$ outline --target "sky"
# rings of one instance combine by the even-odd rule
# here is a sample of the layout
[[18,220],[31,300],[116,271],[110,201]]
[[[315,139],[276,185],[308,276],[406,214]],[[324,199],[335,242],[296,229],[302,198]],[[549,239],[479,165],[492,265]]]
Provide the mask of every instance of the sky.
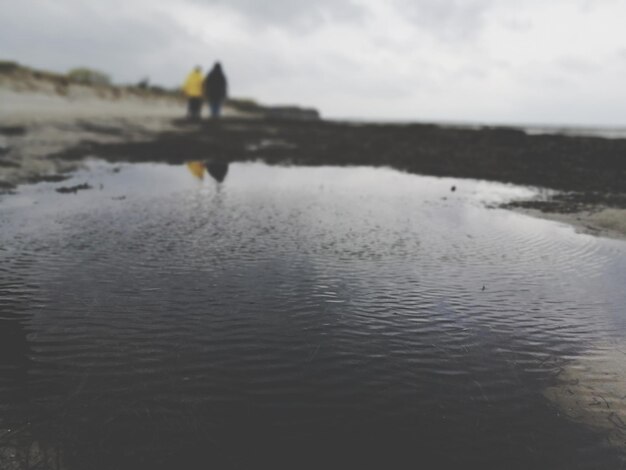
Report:
[[147,76],[153,84],[177,87],[196,63],[206,70],[216,60],[222,61],[232,96],[251,98],[265,104],[295,104],[317,108],[326,118],[374,120],[594,126],[626,126],[626,0],[164,0],[0,0],[0,59],[15,60],[26,65],[61,72],[80,65],[102,70],[119,83],[136,83]]

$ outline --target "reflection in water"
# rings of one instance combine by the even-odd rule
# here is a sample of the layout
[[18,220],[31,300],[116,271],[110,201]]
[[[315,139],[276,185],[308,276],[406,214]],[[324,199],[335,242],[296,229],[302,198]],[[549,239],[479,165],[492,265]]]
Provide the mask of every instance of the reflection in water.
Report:
[[222,183],[227,175],[228,169],[228,163],[219,161],[207,161],[206,163],[201,161],[187,161],[186,165],[191,174],[199,180],[204,180],[204,173],[205,169],[218,183]]
[[191,174],[195,177],[200,180],[204,180],[204,174],[205,166],[203,162],[199,161],[190,161],[186,163],[186,165]]
[[228,163],[224,162],[214,161],[209,161],[206,165],[207,170],[210,175],[219,183],[223,182],[227,174],[228,170]]
[[[21,385],[12,380],[16,392],[28,385],[28,402],[20,406],[4,405],[24,420],[32,419],[53,436],[67,435],[77,468],[197,468],[200,460],[208,468],[441,468],[620,468],[618,458],[601,436],[559,414],[543,394],[559,372],[607,334],[626,337],[625,305],[626,253],[625,246],[581,236],[554,224],[486,208],[482,204],[525,194],[524,189],[481,182],[418,177],[386,169],[269,167],[261,164],[234,164],[227,187],[218,198],[221,184],[203,184],[201,190],[179,166],[135,165],[113,175],[105,165],[100,173],[79,174],[67,183],[103,183],[102,192],[84,192],[68,201],[43,184],[2,200],[0,208],[0,305],[21,320],[3,325],[7,371],[29,359]],[[215,180],[224,180],[228,166],[211,162],[204,165]],[[9,273],[19,273],[20,282],[2,283]],[[121,202],[109,199],[122,191],[133,196]],[[21,325],[28,324],[28,346]],[[614,414],[605,417],[622,425]]]

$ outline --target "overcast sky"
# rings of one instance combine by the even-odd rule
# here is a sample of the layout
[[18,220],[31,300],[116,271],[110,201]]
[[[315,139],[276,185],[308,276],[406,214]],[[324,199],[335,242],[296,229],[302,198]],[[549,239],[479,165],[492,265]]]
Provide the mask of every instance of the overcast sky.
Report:
[[0,0],[0,59],[11,59],[29,65],[63,72],[74,66],[88,66],[108,72],[116,82],[136,82],[147,76],[154,83],[170,86],[178,85],[196,62],[205,69],[217,59],[222,61],[233,96],[253,98],[269,104],[298,104],[317,107],[325,117],[366,119],[596,125],[626,125],[626,0],[163,0]]

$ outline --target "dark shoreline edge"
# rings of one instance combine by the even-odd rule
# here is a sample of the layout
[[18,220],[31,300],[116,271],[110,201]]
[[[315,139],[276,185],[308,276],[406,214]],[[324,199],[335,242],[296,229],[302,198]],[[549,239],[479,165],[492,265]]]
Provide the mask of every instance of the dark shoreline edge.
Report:
[[[182,119],[174,120],[169,130],[144,136],[141,140],[124,138],[124,121],[120,120],[119,141],[106,143],[86,140],[47,157],[50,161],[64,163],[58,168],[76,168],[86,157],[96,157],[111,162],[158,162],[178,164],[193,160],[230,162],[262,160],[270,164],[384,166],[411,173],[440,177],[470,178],[529,186],[551,190],[537,199],[508,202],[501,207],[546,213],[565,214],[597,211],[601,208],[626,209],[626,139],[540,134],[528,134],[520,129],[504,127],[455,127],[431,124],[348,123],[344,121],[258,118],[228,118],[218,121],[190,122]],[[12,193],[17,184],[64,180],[68,173],[31,176],[26,180],[0,184],[0,193]],[[81,122],[91,132],[99,133],[98,121],[86,119]],[[21,129],[19,134],[27,134],[29,129]]]
[[501,127],[486,127],[475,129],[456,128],[425,124],[355,124],[322,120],[308,121],[272,119],[227,119],[197,123],[176,121],[177,130],[160,133],[147,141],[111,143],[83,142],[75,147],[51,156],[57,160],[76,161],[91,156],[114,162],[161,162],[177,164],[193,160],[210,160],[226,162],[261,160],[271,164],[318,165],[352,165],[385,166],[412,173],[434,176],[480,179],[557,190],[556,194],[540,200],[511,202],[505,206],[536,209],[546,212],[570,213],[597,207],[626,208],[626,139],[612,139],[555,135],[528,135],[523,130]]

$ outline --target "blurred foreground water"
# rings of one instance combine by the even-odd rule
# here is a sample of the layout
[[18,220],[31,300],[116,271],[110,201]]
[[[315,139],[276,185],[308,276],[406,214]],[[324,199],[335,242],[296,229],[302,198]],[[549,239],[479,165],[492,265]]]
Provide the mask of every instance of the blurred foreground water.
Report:
[[[421,177],[383,168],[273,167],[262,164],[112,165],[95,162],[68,181],[19,187],[18,194],[1,196],[0,207],[0,431],[27,425],[32,438],[58,447],[68,468],[179,468],[192,464],[218,468],[552,468],[619,468],[624,461],[620,445],[623,411],[615,401],[589,405],[587,397],[564,404],[560,396],[581,394],[577,372],[614,362],[626,337],[626,243],[574,234],[572,228],[490,207],[514,198],[534,196],[534,190],[485,182]],[[607,372],[594,379],[599,391],[604,385],[625,395],[623,374]],[[85,183],[92,188],[62,195],[53,189]]]

